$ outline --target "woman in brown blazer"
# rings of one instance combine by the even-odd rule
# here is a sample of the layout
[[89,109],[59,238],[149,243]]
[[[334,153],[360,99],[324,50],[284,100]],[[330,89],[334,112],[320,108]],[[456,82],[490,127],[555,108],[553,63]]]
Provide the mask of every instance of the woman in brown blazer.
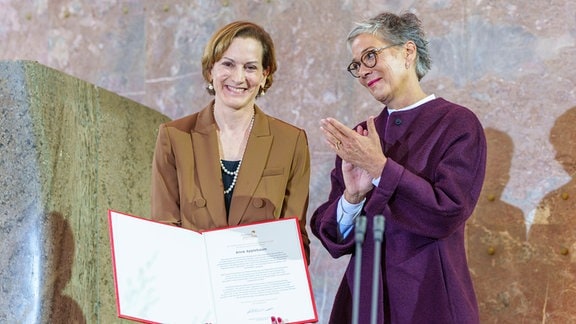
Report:
[[227,25],[214,34],[205,48],[202,60],[203,76],[208,84],[207,90],[215,98],[198,113],[160,125],[152,167],[152,219],[198,231],[295,216],[299,219],[305,252],[309,263],[309,241],[305,226],[309,192],[310,160],[307,138],[304,130],[267,115],[254,102],[270,87],[277,67],[273,42],[268,33],[256,24],[238,21]]

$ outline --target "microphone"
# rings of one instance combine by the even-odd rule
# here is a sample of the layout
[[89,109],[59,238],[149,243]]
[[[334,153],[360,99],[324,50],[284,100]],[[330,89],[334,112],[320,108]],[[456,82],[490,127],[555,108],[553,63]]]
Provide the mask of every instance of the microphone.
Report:
[[378,295],[379,289],[378,280],[380,271],[381,261],[381,247],[383,239],[383,235],[385,227],[385,220],[383,215],[376,215],[373,219],[374,247],[374,256],[372,284],[371,316],[371,324],[377,324]]
[[362,245],[364,241],[366,230],[367,225],[366,216],[360,215],[355,219],[355,262],[353,296],[353,305],[352,320],[352,324],[358,324],[359,310],[360,289],[361,269]]

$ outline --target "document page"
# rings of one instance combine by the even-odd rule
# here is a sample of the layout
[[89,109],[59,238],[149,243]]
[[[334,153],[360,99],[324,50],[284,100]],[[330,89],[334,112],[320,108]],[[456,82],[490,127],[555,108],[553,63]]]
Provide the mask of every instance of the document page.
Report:
[[200,233],[112,211],[109,211],[110,230],[116,287],[118,313],[120,317],[139,321],[163,323],[216,323],[214,316],[209,275],[203,237]]
[[216,316],[218,323],[270,323],[271,316],[280,317],[286,322],[303,322],[316,320],[316,313],[305,258],[301,244],[297,220],[292,218],[258,224],[235,227],[224,231],[209,231],[204,233],[208,256],[208,260],[213,282],[212,286],[217,312]]
[[193,231],[110,210],[109,214],[110,236],[116,288],[118,316],[122,318],[151,323],[269,324],[271,316],[280,317],[287,323],[309,323],[317,321],[317,314],[297,219],[291,218],[200,232]]

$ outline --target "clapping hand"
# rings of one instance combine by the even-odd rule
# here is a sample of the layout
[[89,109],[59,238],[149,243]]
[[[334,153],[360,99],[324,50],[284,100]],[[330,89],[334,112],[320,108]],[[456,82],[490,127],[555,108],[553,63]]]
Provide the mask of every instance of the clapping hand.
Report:
[[321,127],[326,141],[338,156],[349,163],[369,173],[372,178],[379,177],[383,169],[387,159],[382,150],[381,141],[375,126],[375,117],[369,117],[366,124],[366,129],[359,125],[356,129],[351,129],[333,118],[321,119]]
[[373,187],[372,180],[379,177],[386,162],[386,156],[383,154],[378,133],[375,126],[374,117],[370,117],[365,128],[360,125],[353,129],[347,127],[338,121],[332,118],[328,118],[321,120],[321,128],[324,134],[326,141],[338,155],[342,158],[342,171],[346,188],[344,195],[346,200],[351,203],[359,203]]

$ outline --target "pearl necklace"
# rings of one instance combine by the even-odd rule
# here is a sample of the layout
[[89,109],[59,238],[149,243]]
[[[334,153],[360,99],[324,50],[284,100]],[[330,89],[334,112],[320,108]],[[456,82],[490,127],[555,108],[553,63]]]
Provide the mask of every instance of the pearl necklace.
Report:
[[[220,165],[223,172],[229,175],[233,176],[232,182],[230,185],[224,192],[225,195],[230,193],[234,188],[237,181],[238,176],[239,172],[242,162],[243,159],[240,159],[240,160],[237,167],[235,171],[231,171],[226,168],[223,163],[223,159],[220,159]],[[247,143],[247,137],[249,137],[249,135],[253,126],[254,120],[254,115],[253,115],[249,126],[247,134],[248,134],[245,139]]]
[[232,182],[229,187],[225,190],[224,189],[224,194],[226,194],[230,193],[235,186],[239,172],[242,160],[240,160],[237,167],[235,171],[231,171],[226,168],[223,163],[223,160],[220,160],[220,165],[222,170],[227,174],[233,176]]

